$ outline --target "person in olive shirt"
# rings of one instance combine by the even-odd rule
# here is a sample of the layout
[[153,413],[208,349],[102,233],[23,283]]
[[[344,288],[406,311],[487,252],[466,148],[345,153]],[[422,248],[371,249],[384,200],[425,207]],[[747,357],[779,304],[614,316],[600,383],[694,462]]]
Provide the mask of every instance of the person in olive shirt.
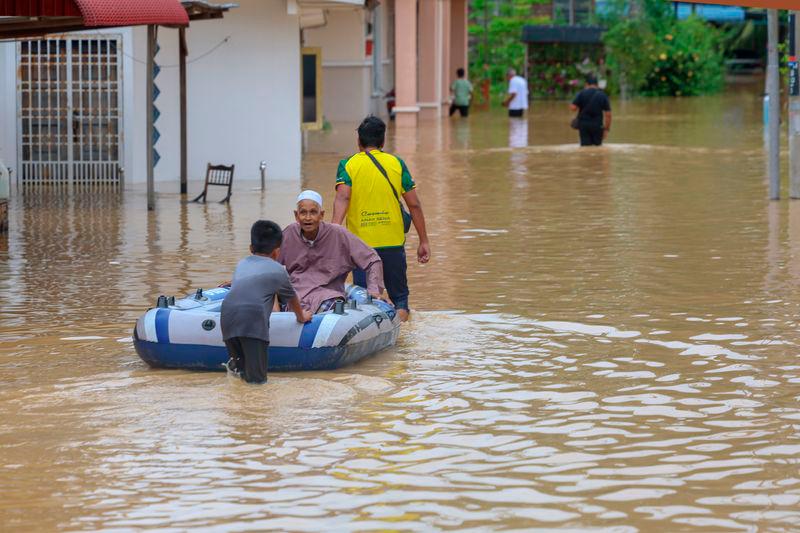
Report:
[[597,79],[593,73],[586,76],[586,86],[575,98],[570,106],[573,111],[577,111],[578,127],[581,146],[600,146],[610,130],[611,122],[611,109],[608,97],[598,86]]
[[469,113],[469,107],[471,102],[473,89],[472,85],[465,77],[465,69],[460,67],[457,71],[457,78],[451,86],[451,93],[452,101],[449,112],[449,117],[459,110],[461,117],[467,117]]
[[[427,263],[430,258],[430,248],[424,216],[414,183],[406,165],[400,158],[382,151],[385,140],[386,125],[379,117],[367,116],[358,127],[357,136],[359,152],[339,163],[336,179],[336,194],[332,219],[333,224],[341,224],[346,221],[347,228],[369,246],[376,250],[383,263],[384,286],[401,320],[406,321],[409,317],[407,270],[404,224],[400,207],[400,196],[407,205],[419,237],[417,258],[420,263]],[[353,283],[366,287],[366,275],[360,271],[354,271]]]

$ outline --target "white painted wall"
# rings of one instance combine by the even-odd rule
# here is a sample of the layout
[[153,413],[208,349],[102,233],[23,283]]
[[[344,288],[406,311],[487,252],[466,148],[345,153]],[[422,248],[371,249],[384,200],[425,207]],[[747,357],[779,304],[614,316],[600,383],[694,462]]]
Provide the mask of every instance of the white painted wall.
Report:
[[[269,180],[299,180],[301,160],[300,103],[300,54],[298,17],[287,13],[287,0],[239,0],[239,7],[227,12],[222,20],[194,21],[187,32],[189,53],[187,69],[187,103],[189,180],[204,179],[206,163],[236,164],[236,179],[259,179],[259,161],[267,161]],[[155,82],[162,92],[155,104],[162,113],[156,124],[162,135],[156,146],[161,156],[155,172],[156,179],[178,182],[180,167],[179,123],[178,30],[159,28],[160,51],[155,60],[163,67]],[[131,152],[126,167],[126,179],[133,182],[143,182],[146,176],[145,127],[145,67],[140,61],[132,61],[127,82],[133,87],[130,105],[127,109],[126,123],[131,125],[131,136],[126,140]],[[146,27],[132,29],[133,57],[144,59],[146,52]],[[230,35],[229,41],[212,50]]]
[[384,0],[377,8],[381,21],[379,41],[375,42],[373,53],[380,55],[382,68],[382,86],[379,97],[373,97],[373,58],[365,56],[366,24],[371,12],[360,7],[356,9],[326,9],[326,26],[304,30],[304,46],[320,47],[322,51],[323,81],[323,117],[333,122],[358,122],[371,113],[387,118],[385,94],[394,87],[394,36],[393,19],[394,3],[390,0]]
[[372,78],[372,57],[367,57],[365,51],[367,10],[360,7],[353,9],[326,9],[326,25],[319,28],[306,29],[303,33],[304,46],[315,46],[322,48],[322,115],[330,121],[359,121],[371,112]]
[[[259,161],[266,160],[268,180],[301,180],[300,83],[300,48],[298,15],[288,15],[287,0],[238,0],[240,7],[230,10],[222,20],[194,21],[187,32],[189,55],[187,69],[188,143],[189,180],[203,180],[207,162],[236,164],[236,179],[259,179]],[[146,180],[146,139],[145,88],[146,27],[111,29],[104,32],[122,35],[123,59],[123,121],[125,183],[140,183]],[[155,81],[162,92],[155,104],[162,113],[156,124],[162,136],[156,146],[162,158],[155,169],[155,179],[174,183],[178,188],[180,167],[179,114],[178,30],[159,28],[160,51],[156,58],[162,69]],[[16,42],[2,42],[0,46],[0,157],[17,173]],[[200,58],[228,36],[231,40]]]
[[372,59],[365,57],[365,21],[367,11],[360,7],[352,9],[326,9],[326,26],[318,28],[307,29],[303,31],[304,46],[321,48],[322,53],[323,99],[323,116],[329,121],[359,121],[370,111],[371,79]]
[[16,42],[1,42],[0,47],[0,158],[6,166],[14,171],[12,182],[16,179],[17,173],[16,134],[17,124],[16,101]]

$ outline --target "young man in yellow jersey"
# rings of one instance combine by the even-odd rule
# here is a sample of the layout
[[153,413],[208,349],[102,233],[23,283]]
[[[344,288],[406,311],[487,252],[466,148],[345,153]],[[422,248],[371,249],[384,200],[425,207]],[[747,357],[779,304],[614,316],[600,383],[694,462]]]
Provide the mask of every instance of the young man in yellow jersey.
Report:
[[[402,320],[407,320],[409,313],[408,300],[407,265],[405,251],[405,232],[400,196],[405,200],[420,241],[417,251],[417,258],[420,263],[427,263],[430,258],[430,247],[423,213],[413,180],[404,162],[398,157],[381,151],[385,141],[386,124],[376,116],[367,116],[358,127],[357,134],[359,153],[341,161],[338,168],[336,180],[336,193],[332,220],[333,224],[341,224],[345,221],[350,231],[376,250],[383,263],[384,285]],[[354,271],[354,283],[365,287],[365,273]]]

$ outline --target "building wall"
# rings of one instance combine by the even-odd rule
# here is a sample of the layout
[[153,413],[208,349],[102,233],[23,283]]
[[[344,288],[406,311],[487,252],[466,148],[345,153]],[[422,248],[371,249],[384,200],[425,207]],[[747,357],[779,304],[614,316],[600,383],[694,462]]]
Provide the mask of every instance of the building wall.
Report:
[[[259,179],[259,161],[266,160],[268,180],[300,180],[301,171],[300,90],[300,52],[298,15],[288,15],[287,0],[238,0],[239,7],[229,10],[221,20],[195,21],[187,31],[189,53],[187,68],[188,167],[190,180],[204,180],[206,163],[236,164],[236,179]],[[103,30],[123,37],[123,131],[125,179],[127,183],[145,182],[146,178],[146,27]],[[155,178],[160,181],[172,181],[178,187],[180,169],[178,31],[161,27],[158,31],[160,50],[155,59],[162,69],[155,81],[161,92],[155,103],[162,113],[155,124],[162,135],[156,146],[161,158],[155,169]],[[0,157],[17,172],[16,43],[0,43],[0,117]]]
[[16,97],[16,42],[1,42],[0,48],[0,158],[6,166],[14,171],[12,178],[12,183],[16,176],[16,130],[17,126]]
[[303,46],[321,47],[322,67],[323,116],[329,121],[350,121],[360,119],[369,112],[369,104],[371,92],[371,60],[365,56],[365,21],[366,11],[360,7],[351,9],[326,9],[326,25],[318,28],[303,29]]
[[[299,24],[297,15],[287,15],[287,0],[240,0],[238,8],[230,9],[221,20],[195,21],[187,31],[187,126],[189,179],[204,179],[207,162],[236,165],[235,177],[239,179],[259,179],[259,161],[267,161],[267,175],[270,180],[299,180],[301,159],[300,104],[300,67]],[[157,62],[162,68],[155,82],[162,92],[155,102],[162,114],[155,124],[162,136],[155,147],[162,157],[155,170],[155,179],[178,181],[180,169],[179,110],[178,31],[160,27]],[[141,62],[133,62],[133,109],[138,111],[127,115],[134,120],[132,150],[133,172],[126,177],[135,181],[144,180],[146,175],[145,128],[145,68]],[[140,27],[132,30],[134,56],[144,58],[146,54],[146,28]]]
[[[394,0],[386,0],[378,7],[382,16],[382,36],[380,49],[381,53],[383,69],[382,86],[380,90],[384,94],[395,88],[395,46],[394,7]],[[377,106],[380,110],[379,114],[388,116],[385,105],[385,99],[381,98]]]
[[326,9],[326,26],[303,30],[303,46],[321,48],[323,72],[323,115],[328,121],[345,122],[359,121],[369,113],[387,117],[385,94],[394,88],[393,43],[394,34],[393,19],[393,1],[385,0],[374,8],[378,22],[373,29],[373,54],[379,58],[377,64],[381,74],[376,84],[372,74],[376,64],[372,56],[366,56],[367,22],[373,19],[372,12],[361,7],[348,9]]

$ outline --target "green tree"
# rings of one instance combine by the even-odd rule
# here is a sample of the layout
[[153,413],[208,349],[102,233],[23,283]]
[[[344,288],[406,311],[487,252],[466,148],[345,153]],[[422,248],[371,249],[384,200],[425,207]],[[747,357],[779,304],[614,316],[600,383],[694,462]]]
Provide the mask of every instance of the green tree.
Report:
[[612,0],[602,21],[608,29],[603,38],[606,49],[606,60],[613,74],[612,89],[618,89],[625,97],[630,93],[657,96],[688,96],[712,93],[722,89],[724,78],[724,59],[723,32],[694,16],[684,20],[676,20],[668,4],[657,0],[644,0],[638,1]]
[[505,73],[508,68],[516,68],[520,73],[524,70],[525,44],[521,41],[522,29],[525,25],[545,22],[548,17],[536,17],[531,13],[534,5],[547,3],[549,0],[471,0],[468,31],[471,38],[470,63],[470,76],[473,80],[488,79],[491,84],[493,96],[501,94],[505,87]]

